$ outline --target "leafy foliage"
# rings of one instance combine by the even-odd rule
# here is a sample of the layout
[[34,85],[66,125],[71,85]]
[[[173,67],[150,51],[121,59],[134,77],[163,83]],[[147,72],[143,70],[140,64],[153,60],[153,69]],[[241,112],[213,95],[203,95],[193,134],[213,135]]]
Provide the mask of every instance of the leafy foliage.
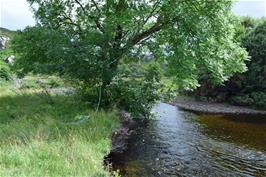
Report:
[[[0,50],[0,83],[6,81],[12,80],[12,74],[13,74],[10,67],[4,60],[8,57],[12,55],[13,55],[13,51],[10,49],[9,45],[9,41],[8,41],[4,49]],[[10,38],[8,39],[12,38],[15,34],[15,32],[4,28],[0,27],[0,35],[1,37]]]
[[265,19],[262,24],[261,20],[256,21],[249,18],[244,18],[242,22],[243,26],[246,30],[242,34],[241,41],[242,39],[242,44],[247,50],[251,58],[249,62],[247,62],[248,71],[242,74],[239,74],[235,76],[227,82],[226,82],[224,86],[216,86],[211,84],[206,77],[202,79],[202,87],[196,92],[199,96],[203,96],[211,98],[218,98],[218,101],[223,101],[228,100],[237,105],[254,106],[260,108],[266,108],[266,59],[266,53],[265,49],[266,45],[266,24]]
[[[136,88],[134,92],[145,92],[144,87],[153,93],[157,87],[147,87],[143,85],[137,88],[137,80],[131,79],[135,71],[129,68],[130,74],[126,75],[121,74],[119,68],[124,62],[130,58],[132,62],[148,63],[152,60],[160,66],[164,76],[174,81],[177,86],[191,89],[198,86],[198,79],[202,72],[208,72],[211,78],[217,83],[225,81],[235,73],[244,71],[246,68],[244,62],[247,56],[246,51],[234,40],[235,32],[235,21],[231,14],[231,1],[217,1],[199,0],[195,1],[149,0],[94,0],[90,1],[76,0],[57,0],[53,1],[41,0],[28,0],[35,14],[38,23],[37,27],[25,29],[14,41],[14,48],[21,57],[17,65],[25,71],[48,72],[57,72],[75,78],[88,88],[89,87],[103,97],[101,104],[109,104],[114,101],[120,103],[129,100],[125,96],[123,101],[113,100],[117,97],[109,97],[109,88],[113,88],[112,83],[121,84],[121,89],[126,89],[131,100],[140,97],[137,93],[133,93],[131,87]],[[125,78],[132,81],[129,86],[125,88]],[[148,84],[152,85],[153,80],[147,79]],[[143,98],[144,103],[139,105],[148,105]],[[142,59],[149,54],[148,59]]]
[[142,116],[149,117],[152,104],[156,102],[160,97],[160,93],[159,91],[162,85],[160,83],[160,72],[157,66],[152,64],[148,66],[142,66],[138,64],[135,64],[127,66],[124,65],[119,68],[119,72],[114,78],[108,88],[108,96],[111,98],[111,102],[116,103],[122,107],[125,110],[133,113],[133,116],[138,117]]
[[243,80],[243,85],[249,86],[248,87],[246,91],[266,91],[266,49],[265,51],[266,45],[266,20],[264,23],[255,28],[256,29],[249,34],[243,39],[243,46],[246,47],[248,52],[251,57],[251,62],[248,62],[247,65],[249,69],[249,70],[250,71],[245,74],[245,80]]
[[12,74],[10,69],[7,65],[7,64],[0,60],[0,83],[4,81],[8,81],[12,79]]
[[12,51],[9,49],[5,49],[0,51],[0,83],[5,81],[9,81],[12,80],[12,72],[9,65],[3,60],[5,59],[12,54]]

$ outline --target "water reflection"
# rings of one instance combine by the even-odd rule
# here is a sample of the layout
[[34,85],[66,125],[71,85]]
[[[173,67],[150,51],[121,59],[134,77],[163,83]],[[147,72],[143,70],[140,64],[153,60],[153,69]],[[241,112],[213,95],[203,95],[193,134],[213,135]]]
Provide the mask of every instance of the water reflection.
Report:
[[160,103],[153,110],[156,115],[156,119],[152,121],[145,127],[139,127],[138,133],[130,140],[130,148],[126,153],[119,157],[114,157],[114,168],[120,170],[123,176],[138,177],[146,177],[156,176],[160,177],[191,176],[217,176],[221,177],[238,176],[266,176],[266,134],[264,133],[266,129],[266,124],[247,123],[243,121],[238,122],[234,120],[226,118],[222,116],[212,116],[208,115],[198,116],[194,114],[180,110],[177,108],[168,104]]
[[259,149],[266,152],[266,117],[264,123],[262,117],[260,120],[255,117],[245,118],[246,121],[243,120],[242,117],[237,116],[237,115],[229,117],[225,117],[221,115],[201,115],[197,120],[203,127],[202,131],[212,138],[221,139],[225,141],[233,142],[242,146],[247,146],[253,148]]

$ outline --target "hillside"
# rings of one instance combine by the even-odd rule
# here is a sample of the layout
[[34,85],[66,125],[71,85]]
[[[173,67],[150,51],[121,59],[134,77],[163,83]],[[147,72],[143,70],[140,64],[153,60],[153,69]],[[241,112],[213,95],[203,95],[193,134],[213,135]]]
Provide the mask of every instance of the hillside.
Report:
[[16,32],[2,27],[0,27],[0,36],[5,36],[11,38],[13,37]]

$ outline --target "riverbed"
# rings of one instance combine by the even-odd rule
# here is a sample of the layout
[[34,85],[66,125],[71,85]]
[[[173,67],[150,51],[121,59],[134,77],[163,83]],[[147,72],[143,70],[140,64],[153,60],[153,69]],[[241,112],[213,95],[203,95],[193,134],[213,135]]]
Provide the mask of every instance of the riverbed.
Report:
[[266,176],[266,121],[254,118],[243,118],[231,116],[197,114],[182,110],[174,106],[164,103],[160,103],[155,106],[153,110],[155,118],[146,125],[141,124],[135,128],[137,133],[130,138],[129,143],[129,148],[125,153],[112,157],[113,166],[114,170],[119,170],[121,175],[128,177],[161,177],[196,176],[227,177],[234,176],[261,177]]

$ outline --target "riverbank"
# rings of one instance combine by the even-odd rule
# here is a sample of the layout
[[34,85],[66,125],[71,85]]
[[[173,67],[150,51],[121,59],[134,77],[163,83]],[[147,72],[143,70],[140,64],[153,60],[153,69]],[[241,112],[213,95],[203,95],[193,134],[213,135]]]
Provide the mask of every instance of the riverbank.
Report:
[[142,122],[135,126],[135,132],[128,141],[129,147],[127,151],[119,155],[113,156],[113,170],[119,170],[122,176],[148,176],[160,177],[179,176],[194,176],[198,177],[205,176],[219,176],[224,177],[247,176],[266,176],[266,166],[265,162],[266,156],[265,146],[266,136],[265,131],[266,125],[259,122],[255,122],[251,123],[243,121],[237,121],[222,115],[197,115],[190,112],[179,109],[175,106],[163,103],[158,103],[153,108],[154,118],[149,120],[149,123],[144,126]]
[[253,109],[244,107],[228,105],[229,104],[219,103],[208,103],[210,102],[197,101],[191,98],[187,97],[180,97],[182,96],[175,98],[171,103],[171,104],[183,109],[186,110],[203,113],[218,114],[229,114],[248,115],[265,115],[266,117],[266,111]]
[[0,86],[0,176],[10,176],[14,177],[25,176],[55,176],[59,177],[68,176],[89,176],[93,177],[102,176],[110,176],[111,174],[105,168],[103,161],[105,156],[110,152],[112,147],[111,136],[112,132],[119,126],[119,122],[116,110],[106,112],[102,111],[95,113],[87,103],[83,101],[75,94],[57,94],[52,91],[49,95],[40,89],[34,88],[29,84],[21,89],[17,89],[11,84],[7,83]]

